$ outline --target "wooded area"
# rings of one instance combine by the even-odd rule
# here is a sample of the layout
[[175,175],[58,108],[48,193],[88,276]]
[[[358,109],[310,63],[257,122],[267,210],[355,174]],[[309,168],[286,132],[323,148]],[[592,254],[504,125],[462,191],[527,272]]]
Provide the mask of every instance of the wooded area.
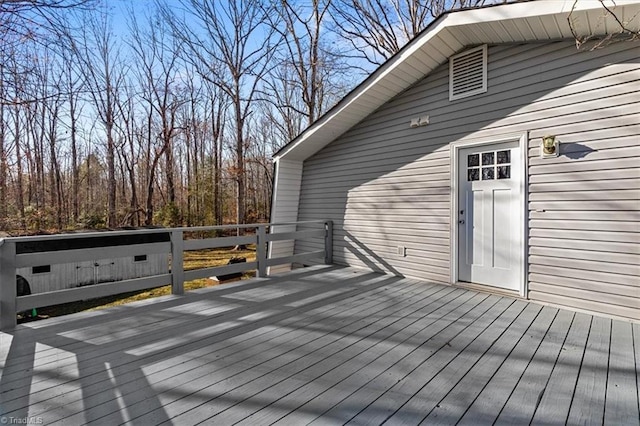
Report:
[[131,5],[124,12],[108,8],[114,3],[92,0],[2,0],[0,8],[0,230],[31,231],[151,225],[211,225],[268,221],[272,187],[271,155],[330,108],[374,67],[395,53],[444,9],[481,6],[483,0],[312,0],[308,1],[266,0],[241,0],[225,2],[210,0],[167,0]]

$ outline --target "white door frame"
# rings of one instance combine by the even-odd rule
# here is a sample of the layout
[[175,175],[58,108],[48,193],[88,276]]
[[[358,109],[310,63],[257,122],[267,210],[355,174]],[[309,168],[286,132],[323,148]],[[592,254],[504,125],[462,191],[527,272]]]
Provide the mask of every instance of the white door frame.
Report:
[[450,163],[451,199],[450,232],[451,258],[450,275],[452,284],[458,284],[458,175],[459,153],[461,149],[511,142],[518,142],[520,149],[520,157],[522,173],[520,191],[522,203],[519,210],[519,230],[521,237],[521,246],[519,252],[519,262],[521,266],[519,289],[519,295],[526,298],[528,293],[528,282],[527,278],[528,270],[527,251],[528,241],[528,222],[527,217],[528,207],[528,172],[528,133],[454,142],[450,143]]

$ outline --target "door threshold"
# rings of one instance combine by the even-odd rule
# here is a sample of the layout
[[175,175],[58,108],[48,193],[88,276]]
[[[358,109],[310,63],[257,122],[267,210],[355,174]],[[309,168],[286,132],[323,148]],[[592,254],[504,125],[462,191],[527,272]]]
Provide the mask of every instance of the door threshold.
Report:
[[455,286],[471,290],[499,295],[511,297],[519,299],[524,299],[517,290],[510,290],[488,285],[466,282],[459,281],[452,284]]

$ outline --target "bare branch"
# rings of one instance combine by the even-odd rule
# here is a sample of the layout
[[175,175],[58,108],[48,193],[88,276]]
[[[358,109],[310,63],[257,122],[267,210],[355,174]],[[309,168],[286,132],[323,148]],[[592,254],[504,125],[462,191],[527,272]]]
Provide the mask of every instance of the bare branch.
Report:
[[[614,32],[610,31],[605,35],[598,34],[594,32],[587,34],[581,34],[577,28],[579,19],[575,14],[578,3],[578,0],[574,0],[571,10],[567,17],[567,21],[569,25],[572,35],[575,40],[577,49],[595,50],[606,46],[614,42],[621,41],[634,41],[640,39],[640,31],[634,30],[616,14],[615,7],[615,2],[613,7],[607,6],[604,0],[599,0],[602,7],[603,13],[596,27],[602,24],[604,20],[610,18],[619,26],[618,31]],[[632,22],[639,19],[638,13],[627,22]],[[593,41],[593,43],[587,43]]]

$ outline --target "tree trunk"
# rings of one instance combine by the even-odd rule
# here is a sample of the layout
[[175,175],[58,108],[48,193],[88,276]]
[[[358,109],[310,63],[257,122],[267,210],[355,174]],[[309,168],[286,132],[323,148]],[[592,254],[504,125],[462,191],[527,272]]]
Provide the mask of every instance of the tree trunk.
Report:
[[70,95],[69,102],[71,126],[70,134],[71,144],[72,166],[72,191],[71,198],[73,223],[75,227],[79,220],[79,174],[78,157],[77,134],[77,126],[76,105],[75,94],[71,93]]
[[26,229],[24,198],[23,181],[23,167],[22,163],[21,140],[19,113],[19,109],[17,105],[15,108],[15,140],[16,162],[17,173],[16,174],[16,198],[21,228]]
[[[116,189],[115,166],[115,145],[113,137],[113,119],[111,118],[106,122],[107,132],[107,150],[106,154],[107,168],[107,194],[108,204],[107,227],[114,228],[117,226],[116,217]],[[107,115],[112,117],[113,112],[108,110]]]
[[5,120],[5,113],[4,104],[1,100],[5,98],[4,87],[4,66],[0,63],[0,229],[6,229],[7,209],[7,172],[8,168],[7,159],[7,155],[5,147],[5,129],[6,125]]

